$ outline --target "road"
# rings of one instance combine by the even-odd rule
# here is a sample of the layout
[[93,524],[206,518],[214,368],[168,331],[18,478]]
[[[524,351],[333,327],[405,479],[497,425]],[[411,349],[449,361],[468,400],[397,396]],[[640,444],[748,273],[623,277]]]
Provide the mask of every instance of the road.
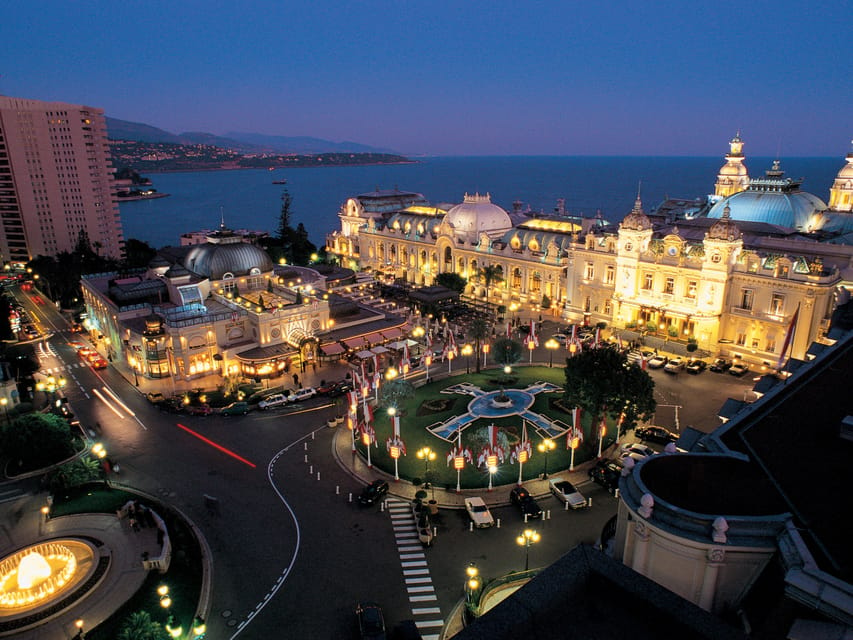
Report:
[[[65,321],[51,305],[28,304],[41,326],[56,332],[37,349],[43,372],[66,377],[65,394],[82,424],[95,433],[121,468],[118,480],[148,492],[178,507],[198,524],[213,550],[214,570],[209,637],[278,637],[284,628],[298,628],[305,637],[348,637],[355,634],[354,604],[361,599],[382,603],[389,626],[413,616],[413,610],[436,611],[419,619],[444,619],[462,595],[462,577],[468,562],[476,562],[484,578],[495,577],[524,567],[524,551],[514,540],[525,525],[513,507],[495,508],[501,527],[470,532],[465,512],[443,511],[435,521],[438,531],[434,546],[424,551],[426,572],[417,558],[418,550],[398,543],[392,513],[378,506],[359,508],[349,497],[362,487],[332,456],[333,429],[326,428],[326,419],[337,412],[323,399],[314,399],[301,406],[237,417],[176,415],[159,411],[113,367],[98,372],[81,362],[69,342],[80,337],[67,331]],[[589,509],[567,513],[552,496],[540,501],[551,517],[531,525],[542,535],[541,541],[529,549],[531,567],[547,565],[580,542],[593,543],[616,508],[616,500],[591,482],[579,487],[594,502]],[[706,432],[720,423],[715,414],[727,396],[741,398],[752,382],[714,373],[670,375],[654,370],[658,404],[678,406],[680,427],[691,424]],[[656,423],[674,427],[674,410],[662,405]],[[204,495],[216,497],[218,513],[206,508]]]

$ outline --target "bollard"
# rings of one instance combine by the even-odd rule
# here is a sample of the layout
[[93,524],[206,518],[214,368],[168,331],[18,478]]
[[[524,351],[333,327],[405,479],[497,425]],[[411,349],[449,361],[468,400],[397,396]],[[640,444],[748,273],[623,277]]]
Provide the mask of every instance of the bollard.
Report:
[[348,496],[348,501],[351,503],[353,499],[353,494],[350,492]]
[[308,445],[306,441],[304,444],[304,450],[307,451]]
[[313,431],[311,433],[311,439],[314,440],[315,438],[315,433],[317,432]]
[[308,458],[307,453],[304,457],[304,462],[306,463],[308,462]]
[[317,481],[320,481],[320,472],[318,471],[316,475],[317,475]]
[[546,512],[546,519],[551,519],[551,511],[549,508]]
[[469,522],[469,531],[473,531],[473,521]]
[[587,507],[592,507],[592,498],[588,498],[587,503]]
[[569,505],[568,501],[564,503],[564,510],[567,511],[568,511],[569,507]]
[[499,517],[496,521],[496,527],[499,529],[501,525],[501,521]]
[[433,538],[437,537],[437,527],[434,527],[433,530]]
[[524,515],[524,523],[527,524],[528,522],[528,515],[526,512]]
[[619,488],[616,488],[614,493],[614,497],[618,499],[619,497]]
[[309,468],[309,473],[313,474],[313,465],[310,465]]
[[340,493],[340,489],[339,485],[336,485],[336,495],[339,495]]
[[385,511],[386,503],[384,500],[380,502],[380,511],[383,512]]

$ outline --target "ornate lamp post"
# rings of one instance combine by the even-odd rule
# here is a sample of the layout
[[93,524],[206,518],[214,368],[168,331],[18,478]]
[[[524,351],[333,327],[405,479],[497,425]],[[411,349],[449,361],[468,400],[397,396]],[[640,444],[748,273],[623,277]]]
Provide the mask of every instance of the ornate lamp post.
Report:
[[483,367],[485,368],[487,365],[487,356],[490,350],[490,346],[487,342],[482,345],[483,359]]
[[461,351],[462,355],[466,356],[466,374],[470,374],[470,356],[473,352],[473,347],[469,344],[467,344],[462,347]]
[[426,446],[417,451],[416,455],[419,459],[423,459],[425,464],[424,477],[424,481],[429,484],[432,489],[434,500],[434,487],[430,481],[429,483],[430,475],[430,469],[429,462],[436,459],[436,454],[430,447]]
[[530,364],[532,364],[533,352],[536,346],[534,340],[530,339],[527,343],[528,348],[529,352],[529,360]]
[[547,479],[548,477],[547,469],[548,453],[556,447],[556,443],[550,438],[545,438],[537,447],[538,451],[544,454],[544,460],[543,479]]
[[81,639],[85,638],[84,625],[84,619],[76,619],[74,624],[77,629],[77,633],[75,638],[81,638]]
[[527,529],[520,535],[516,539],[517,544],[525,548],[525,571],[529,570],[529,549],[532,544],[538,543],[541,537],[535,530]]
[[425,368],[426,374],[426,383],[430,382],[429,381],[429,377],[430,367],[431,366],[433,357],[431,352],[428,352],[424,357]]
[[571,452],[570,467],[570,471],[574,471],[574,461],[575,451],[579,446],[579,438],[576,436],[570,436],[570,446]]
[[558,342],[553,338],[549,338],[545,343],[545,347],[549,350],[549,368],[553,366],[553,352],[560,346]]
[[465,585],[466,603],[469,607],[474,607],[477,602],[477,595],[482,585],[482,580],[479,575],[479,570],[473,562],[466,567],[466,581]]

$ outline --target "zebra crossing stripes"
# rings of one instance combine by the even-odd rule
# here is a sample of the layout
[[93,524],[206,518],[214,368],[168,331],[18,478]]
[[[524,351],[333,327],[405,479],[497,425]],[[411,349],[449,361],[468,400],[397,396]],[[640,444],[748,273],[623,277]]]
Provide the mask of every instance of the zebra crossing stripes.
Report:
[[407,596],[412,607],[411,611],[416,625],[421,632],[424,640],[438,640],[440,628],[444,625],[439,606],[424,606],[438,600],[428,568],[424,549],[418,541],[417,524],[410,504],[390,497],[386,502],[386,508],[390,515],[402,569]]

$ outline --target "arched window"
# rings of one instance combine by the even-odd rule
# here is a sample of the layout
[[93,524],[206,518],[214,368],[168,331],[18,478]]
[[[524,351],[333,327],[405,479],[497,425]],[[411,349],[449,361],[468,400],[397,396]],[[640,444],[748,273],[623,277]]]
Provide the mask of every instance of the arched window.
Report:
[[407,221],[404,226],[404,231],[406,234],[410,233],[411,229],[411,225],[412,226],[410,221]]
[[535,237],[531,239],[528,245],[528,246],[531,251],[539,251],[540,245],[537,239]]
[[236,282],[233,273],[228,272],[223,275],[222,286],[225,293],[233,293],[236,287]]
[[389,255],[389,259],[392,263],[396,262],[397,258],[397,252],[395,244],[390,246]]
[[464,277],[466,276],[465,271],[465,260],[462,256],[457,259],[457,267],[456,271],[460,276]]
[[538,272],[533,272],[531,279],[531,293],[537,293],[541,292],[541,288],[542,280],[541,274]]
[[449,246],[444,249],[444,262],[446,270],[452,270],[453,261],[451,248]]
[[378,256],[381,261],[384,261],[385,257],[385,248],[384,243],[380,243],[378,247]]
[[512,281],[511,285],[513,289],[518,290],[521,288],[521,272],[520,268],[514,268],[512,272]]
[[519,237],[518,236],[514,236],[510,241],[510,245],[513,250],[519,250],[521,247],[521,241]]

